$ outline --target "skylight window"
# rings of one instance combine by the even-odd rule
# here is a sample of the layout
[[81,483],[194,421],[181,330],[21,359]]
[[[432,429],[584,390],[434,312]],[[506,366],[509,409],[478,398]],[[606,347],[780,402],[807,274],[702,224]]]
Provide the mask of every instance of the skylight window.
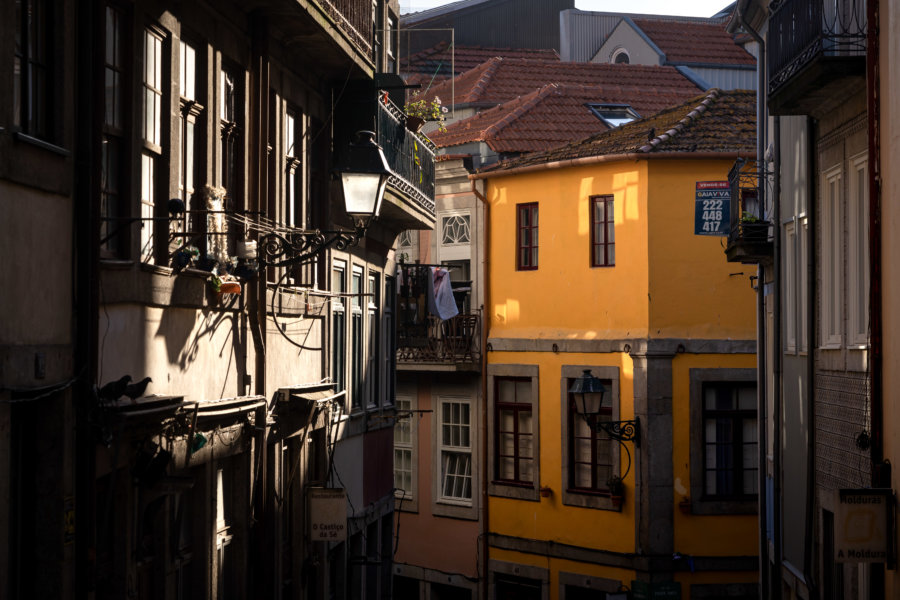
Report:
[[593,114],[606,124],[609,128],[614,128],[640,118],[639,114],[627,104],[593,103],[586,104]]

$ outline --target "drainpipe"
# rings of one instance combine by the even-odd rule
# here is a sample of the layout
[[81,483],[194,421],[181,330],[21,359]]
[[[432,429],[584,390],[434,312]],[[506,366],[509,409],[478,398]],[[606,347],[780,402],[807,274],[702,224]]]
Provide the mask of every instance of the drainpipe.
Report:
[[99,12],[96,1],[76,3],[77,72],[74,148],[74,200],[77,207],[73,220],[73,245],[75,277],[75,343],[74,370],[80,380],[71,395],[74,405],[75,428],[74,433],[74,485],[78,525],[75,541],[74,598],[82,600],[92,597],[95,585],[94,572],[96,503],[95,498],[95,446],[90,434],[89,385],[97,381],[98,365],[99,275],[100,208],[92,192],[99,177],[99,165],[96,160],[99,140],[93,128],[100,120],[102,105],[92,101],[97,84],[93,67],[94,37]]
[[489,205],[487,199],[477,188],[477,182],[472,178],[471,183],[471,189],[474,195],[482,202],[482,223],[484,239],[482,251],[482,261],[481,282],[484,308],[482,315],[481,347],[482,417],[481,421],[482,459],[481,493],[482,497],[482,530],[481,534],[482,556],[482,571],[480,575],[482,588],[482,599],[487,600],[489,596],[489,577],[488,558],[489,542],[488,538],[489,528],[488,491],[489,473],[488,454],[488,434],[487,423],[488,419],[487,360],[487,335],[490,306],[489,298],[488,273],[489,262],[488,257],[490,248]]
[[[775,291],[774,297],[773,334],[774,411],[773,464],[774,468],[773,487],[773,510],[774,578],[769,571],[767,532],[766,524],[768,511],[766,476],[767,423],[766,366],[765,353],[767,347],[765,313],[765,282],[766,268],[758,266],[758,339],[757,343],[758,397],[759,490],[759,552],[760,570],[759,587],[762,598],[781,599],[780,571],[781,567],[780,470],[780,360],[780,315],[779,260],[780,220],[778,198],[775,193],[773,212],[774,254],[773,275]],[[766,93],[767,87],[765,41],[746,19],[744,12],[745,4],[738,4],[737,15],[742,27],[758,44],[757,73],[757,159],[759,190],[759,201],[764,211],[766,205],[765,190],[765,151],[767,135],[767,120]]]
[[[873,487],[892,487],[891,475],[884,462],[883,399],[882,281],[881,268],[882,238],[880,156],[880,93],[880,49],[878,36],[880,15],[879,0],[868,0],[867,5],[867,47],[866,58],[867,82],[869,213],[869,258],[870,280],[869,297],[871,421],[872,443],[871,454]],[[884,598],[886,593],[885,566],[896,569],[896,565],[872,564],[870,595],[874,598]]]

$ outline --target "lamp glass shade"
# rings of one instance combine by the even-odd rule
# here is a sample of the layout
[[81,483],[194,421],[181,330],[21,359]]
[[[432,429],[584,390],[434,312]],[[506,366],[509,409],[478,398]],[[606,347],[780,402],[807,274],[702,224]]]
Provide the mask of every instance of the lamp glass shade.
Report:
[[577,403],[581,404],[582,414],[586,416],[592,414],[598,413],[603,406],[604,395],[606,390],[601,381],[590,373],[590,370],[584,370],[583,374],[575,380],[569,389],[569,393],[573,394]]
[[377,216],[380,210],[380,205],[383,198],[385,184],[388,176],[377,173],[345,171],[341,173],[346,212],[353,216],[368,217]]
[[347,165],[341,172],[346,212],[352,216],[365,219],[378,216],[387,181],[391,173],[388,162],[381,148],[375,140],[375,133],[371,131],[359,131],[350,145]]

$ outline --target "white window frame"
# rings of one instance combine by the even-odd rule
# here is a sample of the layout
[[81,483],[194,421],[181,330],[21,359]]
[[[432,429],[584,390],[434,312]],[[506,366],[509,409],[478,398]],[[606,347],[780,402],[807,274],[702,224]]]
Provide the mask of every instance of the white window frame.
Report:
[[804,211],[799,215],[797,233],[798,255],[798,269],[797,280],[799,284],[799,290],[797,295],[799,299],[799,304],[797,312],[798,334],[797,346],[800,354],[808,353],[809,317],[808,311],[809,287],[809,223],[807,215]]
[[865,349],[868,342],[869,266],[868,229],[869,212],[868,207],[868,158],[867,151],[850,158],[850,165],[847,209],[848,232],[847,253],[848,297],[847,344],[849,349]]
[[156,257],[156,225],[153,219],[156,215],[156,206],[158,167],[161,163],[163,152],[163,138],[162,117],[165,98],[163,75],[163,64],[167,57],[165,50],[165,35],[155,28],[147,27],[142,30],[143,61],[142,65],[141,106],[141,123],[140,128],[143,145],[141,153],[141,211],[140,254],[142,262],[154,262]]
[[783,276],[784,288],[784,352],[792,354],[797,352],[798,316],[798,285],[799,279],[797,271],[798,263],[798,250],[795,220],[791,219],[783,224],[784,256],[783,265],[784,271]]
[[[439,503],[468,507],[472,506],[476,490],[475,469],[475,456],[473,451],[475,436],[474,404],[471,398],[466,396],[442,395],[437,398],[436,406],[437,410],[436,418],[437,426],[435,441],[437,450],[436,454],[437,460],[435,482],[436,486],[435,493]],[[470,497],[468,498],[444,495],[445,465],[445,453],[467,455],[469,460],[469,469],[467,475],[470,481]],[[467,407],[468,411],[468,423],[444,422],[444,405],[452,406],[454,404]],[[444,427],[468,427],[468,445],[454,445],[446,441],[444,437]]]
[[843,263],[844,259],[843,242],[844,219],[842,210],[843,184],[843,172],[841,164],[823,172],[821,223],[821,294],[822,306],[820,328],[820,347],[824,349],[836,349],[842,346],[843,304]]
[[[396,406],[399,414],[394,426],[395,428],[404,424],[409,428],[409,443],[402,442],[398,444],[395,437],[394,443],[395,453],[397,449],[408,450],[410,454],[410,490],[406,491],[395,487],[394,494],[396,499],[395,508],[401,511],[418,512],[418,496],[416,492],[418,488],[418,471],[417,467],[418,455],[418,414],[412,411],[417,410],[417,404],[416,389],[400,391],[397,392]],[[402,414],[402,411],[411,411],[406,415]]]

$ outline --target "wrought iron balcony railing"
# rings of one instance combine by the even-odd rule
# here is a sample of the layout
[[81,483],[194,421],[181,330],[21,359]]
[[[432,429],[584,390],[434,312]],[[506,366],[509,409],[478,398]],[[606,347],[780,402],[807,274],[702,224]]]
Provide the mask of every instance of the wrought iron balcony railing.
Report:
[[448,319],[441,319],[429,311],[428,294],[432,292],[428,282],[432,274],[431,265],[400,263],[398,303],[397,358],[399,363],[418,363],[468,365],[471,369],[480,367],[481,351],[481,331],[482,321],[481,310],[467,310],[469,304],[470,282],[452,281],[454,298],[459,314]]
[[388,185],[397,188],[422,206],[428,213],[433,215],[435,210],[435,146],[426,136],[411,132],[406,126],[406,117],[402,110],[389,99],[381,97],[377,102],[377,137],[393,174],[389,180]]
[[768,48],[769,95],[774,93],[813,60],[822,57],[845,57],[864,56],[866,51],[866,34],[867,24],[865,0],[777,0],[770,5]]
[[770,240],[770,230],[772,225],[760,197],[760,182],[767,186],[769,179],[768,173],[759,170],[757,160],[738,159],[729,173],[730,195],[730,225],[726,249],[726,254],[730,262],[756,263],[773,255],[773,246]]
[[314,0],[319,7],[333,20],[339,30],[343,32],[366,57],[372,57],[373,49],[373,5],[371,0]]
[[481,356],[480,342],[481,334],[481,310],[470,313],[461,314],[446,320],[442,320],[429,314],[423,322],[401,323],[398,329],[397,361],[403,363],[479,363]]

